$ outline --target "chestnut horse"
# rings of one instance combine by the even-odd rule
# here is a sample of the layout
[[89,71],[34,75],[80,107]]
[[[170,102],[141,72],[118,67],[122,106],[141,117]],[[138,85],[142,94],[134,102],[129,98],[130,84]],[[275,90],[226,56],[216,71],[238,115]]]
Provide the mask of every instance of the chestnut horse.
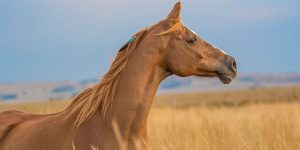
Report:
[[218,77],[223,83],[228,84],[236,75],[236,63],[233,57],[229,56],[221,50],[209,44],[200,38],[196,33],[184,26],[181,22],[181,4],[179,1],[167,17],[154,25],[136,33],[119,51],[109,70],[100,82],[86,90],[74,98],[70,106],[64,111],[58,113],[46,115],[37,115],[16,111],[8,111],[0,113],[0,150],[86,150],[95,147],[102,150],[127,149],[147,149],[147,119],[155,95],[159,85],[165,78],[173,74],[183,77],[194,75],[202,77]]

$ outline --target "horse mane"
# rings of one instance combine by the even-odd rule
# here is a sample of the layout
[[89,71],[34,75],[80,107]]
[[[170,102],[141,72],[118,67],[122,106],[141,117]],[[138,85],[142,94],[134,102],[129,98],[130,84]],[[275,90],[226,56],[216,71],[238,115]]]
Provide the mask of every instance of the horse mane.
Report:
[[100,82],[93,86],[87,89],[75,97],[73,98],[72,102],[66,110],[70,112],[70,115],[75,113],[79,111],[78,115],[75,122],[75,127],[79,127],[82,123],[91,118],[98,108],[101,110],[101,115],[103,119],[111,106],[113,98],[114,98],[116,89],[121,77],[123,71],[126,67],[128,61],[130,57],[133,53],[143,36],[147,29],[145,29],[140,31],[133,36],[134,41],[128,42],[120,49],[111,65],[109,70],[103,77]]
[[[105,117],[108,111],[111,107],[116,90],[122,74],[127,65],[127,63],[130,57],[134,52],[135,49],[142,39],[144,34],[147,30],[147,28],[140,31],[133,36],[134,41],[127,42],[124,46],[120,49],[111,65],[109,70],[103,77],[100,82],[93,86],[87,89],[75,97],[73,99],[69,107],[65,110],[70,112],[68,116],[77,112],[79,113],[73,126],[78,127],[87,120],[93,116],[97,109],[99,109],[101,114],[100,114],[102,118],[106,118]],[[171,28],[158,34],[158,35],[162,35],[166,34],[182,29],[182,25],[179,20],[171,27]]]

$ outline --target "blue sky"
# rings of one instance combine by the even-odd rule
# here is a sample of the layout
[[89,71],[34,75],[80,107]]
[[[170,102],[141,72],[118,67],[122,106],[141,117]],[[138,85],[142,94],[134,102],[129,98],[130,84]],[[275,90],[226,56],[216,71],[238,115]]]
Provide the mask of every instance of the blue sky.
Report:
[[[28,0],[24,1],[14,0],[0,0],[0,83],[49,81],[60,80],[82,80],[102,76],[108,68],[111,61],[116,52],[135,32],[164,18],[172,8],[176,1],[172,0],[153,0],[149,1],[137,0],[83,0]],[[223,49],[237,59],[239,71],[244,72],[275,73],[280,72],[300,72],[300,1],[294,0],[248,0],[208,0],[186,1],[182,0],[183,6],[182,14],[184,24],[198,33],[203,39],[216,46]]]

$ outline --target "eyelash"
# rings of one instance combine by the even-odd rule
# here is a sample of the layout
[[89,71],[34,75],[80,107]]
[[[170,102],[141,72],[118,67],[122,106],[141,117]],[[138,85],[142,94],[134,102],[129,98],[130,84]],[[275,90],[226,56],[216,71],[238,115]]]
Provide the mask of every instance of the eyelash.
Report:
[[198,40],[196,39],[198,38],[194,37],[186,42],[190,43],[188,44],[193,44]]

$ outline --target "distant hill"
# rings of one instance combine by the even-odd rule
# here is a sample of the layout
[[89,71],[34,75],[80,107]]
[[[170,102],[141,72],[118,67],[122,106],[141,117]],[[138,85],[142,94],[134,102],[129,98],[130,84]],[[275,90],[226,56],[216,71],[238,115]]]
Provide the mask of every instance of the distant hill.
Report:
[[[207,78],[193,77],[183,78],[175,76],[172,76],[166,79],[161,85],[159,89],[159,94],[173,93],[185,93],[189,92],[210,91],[234,90],[237,89],[253,89],[261,87],[276,87],[285,86],[300,85],[300,73],[287,73],[277,74],[245,73],[239,75],[231,84],[227,85],[222,84],[217,78]],[[77,81],[62,81],[52,82],[30,83],[22,83],[0,84],[0,101],[37,101],[69,99],[76,95],[84,89],[98,82],[98,79],[87,79],[89,80]]]
[[244,74],[239,74],[237,78],[233,80],[232,84],[225,85],[220,82],[216,77],[212,78],[203,78],[197,77],[181,78],[176,76],[172,76],[163,82],[160,88],[160,93],[179,92],[187,92],[202,91],[223,90],[246,89],[250,89],[262,87],[276,87],[283,86],[300,85],[300,73],[289,73],[273,74],[251,73],[242,73]]

